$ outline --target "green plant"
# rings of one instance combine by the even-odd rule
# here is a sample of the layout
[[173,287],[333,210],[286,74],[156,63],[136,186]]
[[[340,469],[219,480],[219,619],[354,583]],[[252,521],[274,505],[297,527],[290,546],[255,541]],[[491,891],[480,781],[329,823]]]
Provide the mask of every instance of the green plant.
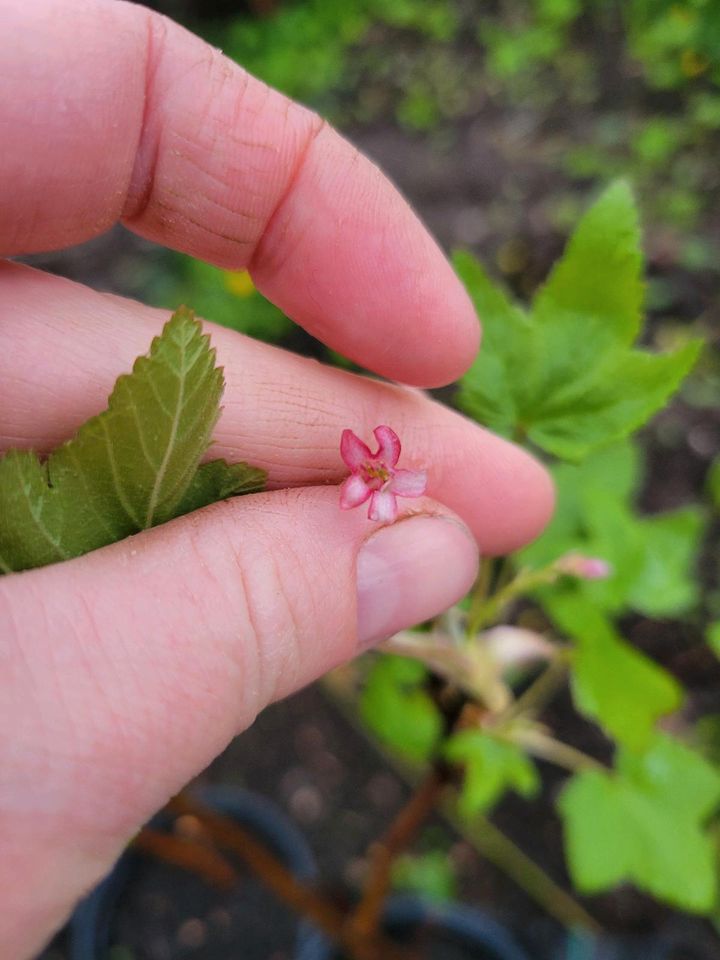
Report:
[[[459,386],[458,403],[472,418],[549,456],[559,492],[555,519],[540,539],[511,558],[486,562],[471,597],[424,630],[402,633],[386,643],[386,656],[372,661],[361,692],[361,711],[374,733],[400,755],[436,768],[449,763],[462,774],[455,805],[467,823],[485,819],[509,789],[530,798],[543,788],[537,761],[549,762],[569,772],[556,806],[564,824],[567,862],[575,887],[592,894],[626,881],[683,910],[711,914],[718,895],[717,853],[707,823],[720,802],[720,772],[694,748],[692,728],[675,725],[675,735],[662,732],[657,723],[680,709],[685,693],[676,678],[622,636],[622,618],[632,612],[658,618],[681,618],[696,614],[700,600],[694,568],[705,527],[705,511],[695,504],[652,516],[639,515],[635,502],[642,482],[642,454],[630,436],[667,402],[697,360],[702,344],[690,339],[670,353],[659,354],[634,345],[641,330],[642,266],[636,208],[628,186],[619,182],[606,191],[580,222],[562,257],[528,311],[511,301],[469,254],[459,254],[455,262],[484,322],[484,348]],[[612,758],[591,756],[559,738],[548,726],[544,708],[568,680],[576,711],[599,726],[612,747]],[[710,626],[707,641],[717,648],[717,626]],[[439,695],[434,675],[445,682]]]

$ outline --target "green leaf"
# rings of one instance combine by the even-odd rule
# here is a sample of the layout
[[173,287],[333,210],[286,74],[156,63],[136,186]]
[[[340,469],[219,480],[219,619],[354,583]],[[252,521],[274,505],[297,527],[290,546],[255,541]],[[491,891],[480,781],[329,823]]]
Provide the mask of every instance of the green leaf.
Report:
[[716,621],[708,625],[706,632],[706,639],[708,644],[719,659],[720,657],[720,621]]
[[264,470],[250,466],[244,462],[229,464],[223,460],[216,460],[203,464],[198,468],[176,510],[177,517],[210,504],[233,496],[263,491],[267,475]]
[[474,729],[461,731],[449,738],[444,747],[445,757],[451,762],[465,764],[465,777],[459,800],[459,808],[462,815],[468,818],[492,808],[508,789],[512,789],[526,797],[533,796],[539,788],[540,782],[535,766],[521,748],[516,744],[493,737],[480,730]]
[[569,588],[581,594],[606,612],[618,614],[630,608],[651,617],[677,616],[697,605],[699,594],[695,564],[704,527],[704,512],[692,506],[654,516],[639,517],[605,490],[583,493],[585,528],[581,551],[607,560],[613,571],[606,580],[572,584]]
[[460,382],[458,404],[478,420],[506,436],[525,438],[556,456],[573,461],[581,460],[593,450],[629,435],[664,405],[696,361],[702,344],[692,341],[672,353],[659,355],[631,348],[640,330],[640,310],[643,291],[637,213],[630,189],[623,182],[611,186],[581,220],[564,254],[535,299],[530,315],[511,302],[488,278],[469,254],[457,254],[455,264],[473,299],[484,326],[484,345],[475,363]]
[[[638,216],[631,189],[625,181],[618,181],[609,187],[600,199],[583,217],[567,245],[565,252],[536,296],[533,306],[533,313],[538,323],[562,329],[566,324],[558,323],[558,315],[565,314],[577,337],[577,321],[593,323],[593,333],[610,338],[613,343],[632,344],[640,330],[644,286],[641,280],[642,262]],[[568,352],[559,343],[563,355]]]
[[432,850],[419,855],[403,855],[396,860],[392,869],[393,888],[421,894],[432,900],[442,902],[455,899],[457,895],[456,871],[452,861],[449,857],[447,850]]
[[367,677],[360,699],[360,712],[365,723],[380,740],[403,755],[414,761],[424,761],[433,754],[442,735],[443,723],[439,710],[424,688],[427,672],[426,668],[418,661],[391,655],[383,655],[375,661]]
[[701,509],[690,506],[663,514],[639,519],[637,525],[643,551],[642,562],[634,574],[627,601],[633,609],[650,617],[660,617],[677,615],[695,607],[699,599],[700,587],[694,567],[705,525],[705,515]]
[[677,816],[704,821],[713,813],[720,802],[720,771],[710,764],[697,752],[669,735],[657,733],[652,739],[647,749],[639,754],[626,750],[620,750],[617,759],[618,774],[634,783],[638,788],[661,799],[664,805],[675,810]]
[[[600,361],[596,358],[594,370],[582,381],[579,375],[563,384],[547,384],[546,400],[531,419],[526,418],[526,431],[529,438],[542,449],[568,460],[580,460],[592,450],[608,442],[628,435],[647,422],[654,413],[663,408],[695,364],[703,345],[702,341],[692,340],[673,352],[661,355],[636,350],[614,351]],[[588,336],[588,353],[593,340]]]
[[478,261],[468,253],[456,252],[454,259],[455,267],[472,298],[483,325],[483,345],[470,371],[460,382],[458,395],[460,405],[494,430],[505,435],[511,436],[520,418],[519,405],[522,399],[517,368],[508,362],[508,357],[521,357],[526,351],[526,346],[531,336],[529,319],[521,308],[511,302],[499,287],[493,284]]
[[638,447],[627,439],[600,449],[591,454],[580,463],[559,463],[553,468],[552,473],[556,489],[556,510],[549,525],[540,537],[518,554],[520,564],[536,568],[547,565],[566,552],[575,551],[589,553],[586,512],[588,503],[592,503],[596,496],[611,496],[622,504],[629,503],[642,482],[642,463]]
[[702,913],[712,909],[717,893],[717,873],[714,846],[703,829],[703,821],[720,801],[720,775],[697,754],[668,737],[657,736],[643,755],[620,751],[617,773],[607,774],[593,770],[576,775],[562,793],[558,805],[564,821],[568,862],[574,883],[582,893],[597,893],[626,880],[679,908]]
[[579,712],[597,721],[616,741],[635,749],[645,748],[653,734],[655,722],[661,717],[676,710],[682,702],[682,689],[675,679],[662,668],[622,639],[611,624],[596,608],[578,596],[555,597],[551,605],[556,621],[578,641],[572,662],[571,682],[574,701]]
[[264,341],[275,342],[288,335],[294,328],[293,322],[278,308],[255,290],[247,274],[241,271],[229,271],[181,254],[172,254],[168,269],[154,279],[149,291],[149,299],[153,304],[163,308],[179,302],[191,302],[196,313],[210,321]]
[[578,465],[560,464],[553,471],[557,489],[557,509],[551,524],[540,538],[519,554],[520,563],[535,568],[545,566],[565,553],[574,552],[603,559],[610,565],[611,573],[606,579],[584,582],[563,581],[537,592],[538,599],[552,613],[552,596],[569,594],[580,595],[606,613],[620,614],[630,608],[653,617],[678,616],[697,606],[699,591],[695,567],[705,524],[705,512],[695,505],[652,516],[638,517],[632,508],[631,500],[640,478],[637,452],[626,442],[599,450]]
[[53,451],[44,463],[31,451],[11,451],[0,460],[0,569],[6,572],[34,567],[74,557],[160,523],[223,496],[261,488],[263,473],[245,465],[215,462],[198,469],[218,416],[223,384],[222,371],[214,366],[215,354],[190,310],[180,308],[153,342],[148,356],[137,358],[131,374],[120,376],[110,397],[107,410],[83,424],[74,438]]

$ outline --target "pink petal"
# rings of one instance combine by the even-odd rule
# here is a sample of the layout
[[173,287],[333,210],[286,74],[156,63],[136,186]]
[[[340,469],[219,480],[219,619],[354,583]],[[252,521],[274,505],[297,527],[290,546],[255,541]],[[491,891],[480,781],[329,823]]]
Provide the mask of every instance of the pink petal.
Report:
[[419,497],[425,492],[427,485],[427,475],[425,471],[419,471],[400,469],[395,471],[388,487],[394,494],[405,497]]
[[390,523],[394,522],[397,518],[398,512],[396,496],[389,490],[381,490],[375,492],[372,496],[368,515],[371,520]]
[[344,481],[340,489],[340,505],[342,509],[351,509],[365,502],[370,496],[372,492],[360,475],[353,474]]
[[389,426],[381,425],[374,429],[374,435],[379,444],[379,449],[377,458],[383,461],[387,466],[392,467],[396,464],[399,458],[401,450],[401,443],[396,433]]
[[373,458],[370,450],[350,429],[345,429],[342,434],[341,441],[340,450],[342,458],[346,465],[353,471],[359,469],[364,462]]
[[572,552],[563,556],[555,562],[555,567],[559,572],[582,579],[589,580],[605,579],[611,575],[613,568],[603,559]]

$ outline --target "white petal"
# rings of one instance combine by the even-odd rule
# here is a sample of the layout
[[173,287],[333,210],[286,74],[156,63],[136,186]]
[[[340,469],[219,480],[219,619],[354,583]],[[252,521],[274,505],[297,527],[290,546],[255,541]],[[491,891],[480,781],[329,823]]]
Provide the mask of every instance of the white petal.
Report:
[[359,505],[366,501],[371,496],[371,490],[362,478],[358,474],[353,474],[344,481],[340,490],[340,505],[342,509],[350,509]]
[[515,666],[522,666],[540,660],[548,660],[555,654],[555,646],[542,635],[529,629],[506,625],[501,625],[484,632],[480,635],[498,665],[504,669]]
[[418,471],[401,469],[395,470],[389,487],[390,490],[397,495],[405,497],[418,497],[425,493],[427,485],[427,475],[425,471]]
[[396,497],[390,490],[381,490],[376,492],[372,495],[368,517],[372,520],[389,523],[393,522],[397,519],[398,511]]

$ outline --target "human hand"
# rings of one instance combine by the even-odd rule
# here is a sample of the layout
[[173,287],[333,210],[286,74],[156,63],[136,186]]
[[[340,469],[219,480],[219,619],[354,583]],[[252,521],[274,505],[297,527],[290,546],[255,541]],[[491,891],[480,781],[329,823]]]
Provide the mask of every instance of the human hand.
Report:
[[[241,457],[268,470],[270,492],[218,504],[76,560],[0,579],[0,883],[3,894],[0,940],[6,960],[34,955],[78,899],[104,874],[138,826],[211,759],[270,702],[295,690],[370,643],[440,612],[467,592],[476,572],[477,549],[504,553],[538,533],[549,515],[553,495],[547,475],[530,457],[412,389],[353,376],[214,327],[211,336],[228,383],[212,456]],[[377,373],[418,387],[450,382],[472,362],[479,327],[467,297],[439,250],[404,202],[372,164],[310,112],[273,92],[180,27],[124,0],[0,0],[2,87],[0,106],[0,255],[18,255],[72,245],[99,234],[117,221],[150,239],[228,268],[247,267],[261,290],[313,334]],[[104,405],[117,375],[129,369],[167,317],[164,313],[5,261],[0,263],[0,451],[16,445],[47,452]],[[403,465],[427,468],[432,499],[404,501],[400,522],[380,529],[361,511],[340,512],[336,485],[347,474],[337,448],[343,427],[368,438],[378,423],[391,424],[404,442]]]

